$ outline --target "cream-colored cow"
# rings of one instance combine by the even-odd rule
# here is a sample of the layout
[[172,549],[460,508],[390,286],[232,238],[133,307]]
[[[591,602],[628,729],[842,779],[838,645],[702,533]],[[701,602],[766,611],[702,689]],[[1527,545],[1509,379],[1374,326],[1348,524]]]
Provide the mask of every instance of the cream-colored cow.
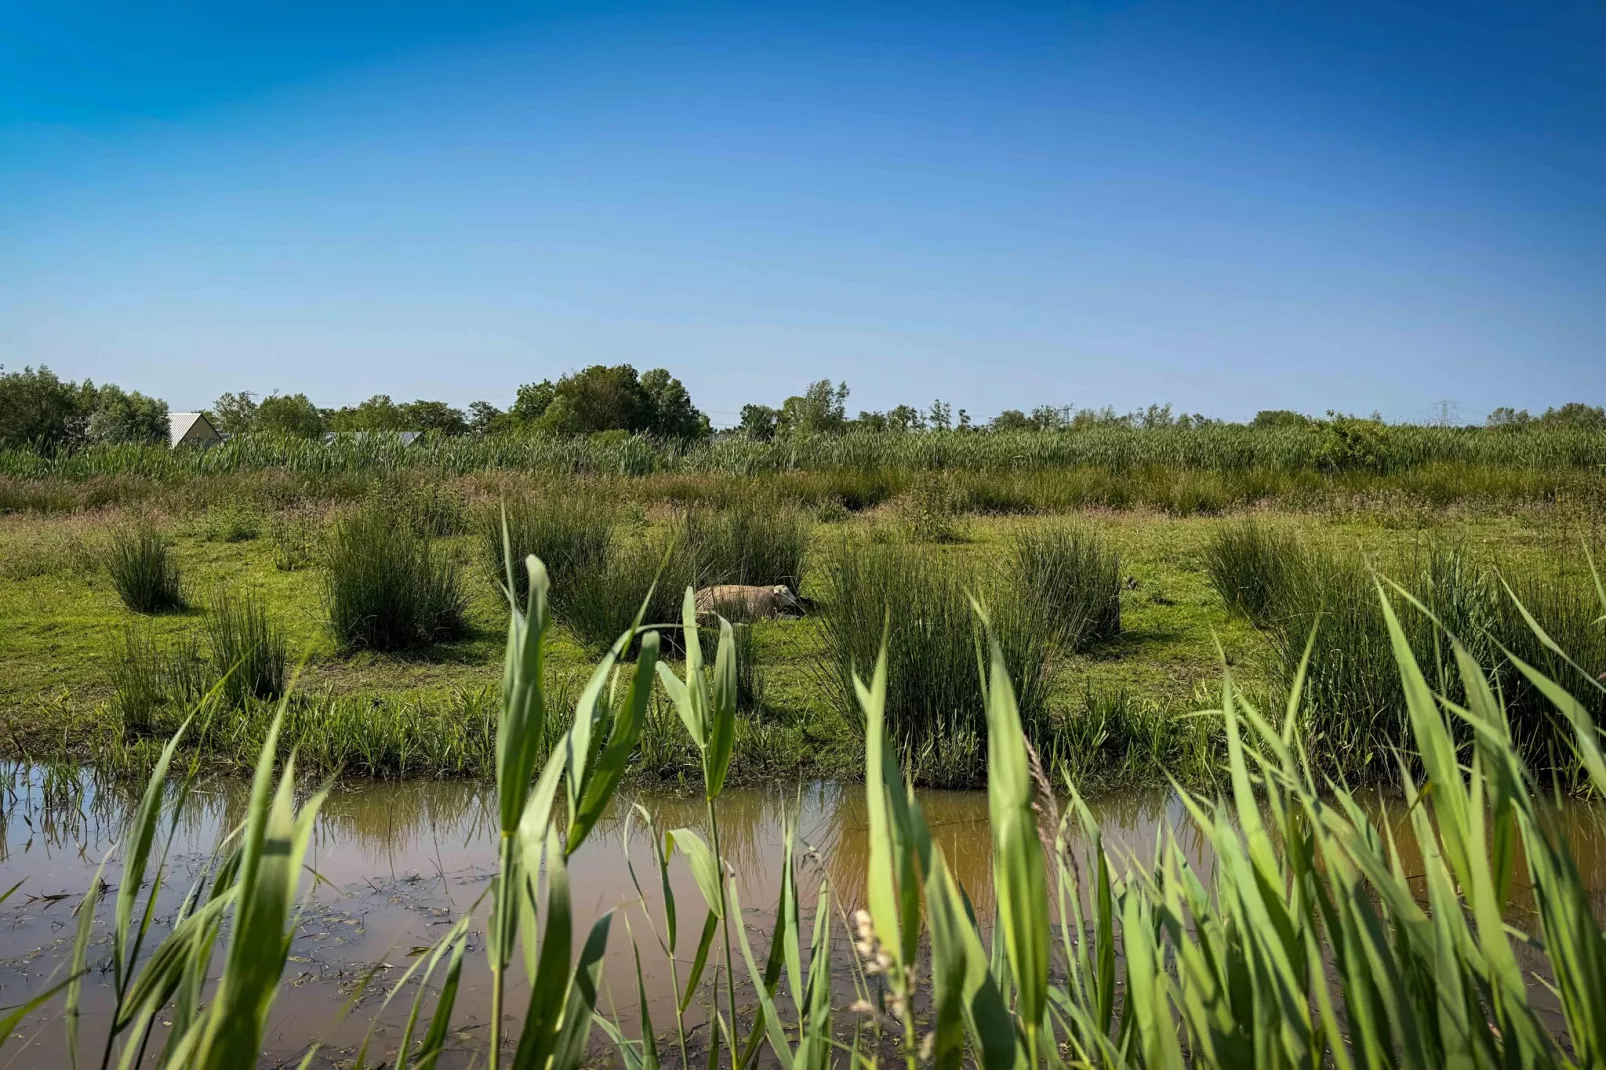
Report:
[[699,623],[705,625],[715,624],[717,615],[733,622],[745,622],[763,619],[775,619],[788,614],[803,614],[802,604],[786,585],[752,586],[727,584],[708,587],[695,591],[694,600]]

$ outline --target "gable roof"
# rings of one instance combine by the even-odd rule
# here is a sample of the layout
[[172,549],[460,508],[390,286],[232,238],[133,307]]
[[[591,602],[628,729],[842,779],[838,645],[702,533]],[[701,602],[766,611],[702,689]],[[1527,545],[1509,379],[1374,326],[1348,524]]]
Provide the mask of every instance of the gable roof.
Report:
[[200,430],[199,438],[213,440],[220,437],[203,412],[170,412],[169,417],[169,429],[170,445],[175,446],[189,438],[194,431]]

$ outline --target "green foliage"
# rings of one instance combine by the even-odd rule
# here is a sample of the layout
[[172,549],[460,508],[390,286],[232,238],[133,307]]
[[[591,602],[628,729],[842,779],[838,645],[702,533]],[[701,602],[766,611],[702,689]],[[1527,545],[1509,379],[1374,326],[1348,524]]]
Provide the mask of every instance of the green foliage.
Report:
[[913,482],[910,492],[901,505],[901,511],[911,537],[917,542],[950,543],[964,541],[958,522],[959,508],[953,479],[945,473],[921,473]]
[[214,402],[210,412],[214,425],[222,434],[237,435],[253,432],[307,439],[318,438],[326,428],[323,415],[305,394],[281,395],[276,393],[260,400],[250,391],[225,392]]
[[234,543],[253,540],[259,537],[264,519],[260,512],[246,504],[238,502],[229,502],[209,506],[201,524],[203,537],[212,542]]
[[165,535],[149,521],[140,521],[132,525],[120,527],[113,533],[106,560],[106,566],[114,587],[125,606],[137,613],[150,614],[184,609],[187,604],[182,588],[178,566]]
[[27,366],[22,371],[0,372],[0,449],[35,449],[47,454],[70,444],[81,434],[83,405],[79,388],[73,383],[61,380],[47,366],[36,369]]
[[1390,428],[1377,417],[1365,418],[1344,415],[1329,411],[1327,421],[1321,424],[1324,437],[1315,457],[1316,466],[1335,471],[1368,470],[1377,471],[1386,468],[1392,452],[1390,448]]
[[820,380],[810,384],[804,394],[787,398],[778,413],[777,431],[790,435],[838,435],[847,429],[845,404],[849,391],[847,383],[834,384],[829,380]]
[[444,402],[420,399],[409,403],[396,403],[386,394],[372,397],[356,406],[347,406],[328,414],[325,422],[330,430],[343,433],[362,432],[401,432],[410,431],[435,432],[443,436],[460,436],[469,432],[469,424],[463,412]]
[[530,428],[559,435],[620,431],[671,441],[705,439],[711,431],[707,417],[694,407],[684,385],[664,369],[653,369],[640,376],[631,365],[595,365],[560,378],[555,384],[549,381],[521,386],[511,415]]
[[1296,411],[1288,410],[1260,410],[1251,421],[1251,426],[1258,428],[1305,427],[1311,425],[1314,421],[1309,417]]
[[109,384],[98,389],[85,426],[84,437],[89,444],[141,443],[166,445],[169,437],[168,405],[164,402],[136,392],[126,392],[117,386]]
[[332,630],[342,649],[396,650],[425,645],[463,633],[465,601],[456,560],[436,545],[432,536],[420,533],[403,510],[382,500],[372,500],[334,524],[326,559],[325,598]]

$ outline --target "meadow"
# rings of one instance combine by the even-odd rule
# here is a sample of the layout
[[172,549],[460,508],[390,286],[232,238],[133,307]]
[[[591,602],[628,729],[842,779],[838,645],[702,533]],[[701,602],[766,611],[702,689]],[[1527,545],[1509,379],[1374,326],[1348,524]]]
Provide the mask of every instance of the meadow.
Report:
[[[498,860],[480,897],[442,920],[445,930],[385,983],[384,1003],[411,1006],[400,1032],[367,1033],[349,1065],[430,1068],[449,1062],[564,1070],[613,1060],[631,1069],[751,1064],[764,1057],[789,1070],[885,1061],[940,1068],[1338,1066],[1596,1067],[1606,1055],[1606,943],[1572,845],[1546,810],[1547,777],[1524,761],[1504,684],[1407,589],[1375,578],[1370,591],[1406,709],[1394,765],[1405,809],[1383,824],[1311,754],[1303,681],[1320,678],[1315,640],[1301,653],[1281,712],[1250,700],[1224,668],[1207,723],[1222,738],[1224,783],[1216,800],[1181,791],[1186,824],[1163,835],[1148,861],[1115,857],[1071,775],[1051,785],[1032,745],[1031,672],[1009,662],[1004,640],[1012,626],[975,603],[977,692],[985,735],[992,922],[981,922],[907,780],[894,710],[909,711],[894,624],[921,620],[892,612],[871,666],[850,678],[861,727],[866,853],[838,882],[828,865],[816,890],[798,880],[810,850],[787,826],[767,947],[742,902],[721,837],[722,798],[736,757],[742,670],[733,625],[722,620],[706,654],[689,587],[682,594],[682,629],[638,629],[648,604],[599,658],[569,711],[550,702],[543,670],[554,620],[547,569],[529,557],[525,601],[510,598],[493,764]],[[330,788],[297,793],[297,750],[285,736],[289,699],[282,696],[262,740],[244,809],[161,932],[154,911],[196,764],[179,757],[200,710],[163,744],[121,839],[115,887],[102,862],[78,904],[70,962],[9,1011],[0,1045],[13,1043],[59,1000],[62,1028],[70,1064],[99,1048],[101,1065],[225,1068],[257,1064],[302,913],[296,906],[309,841]],[[638,805],[652,855],[629,879],[662,887],[656,912],[645,897],[603,914],[576,940],[569,864],[595,832],[641,747],[660,686],[694,755],[705,824],[664,830]],[[1576,691],[1510,652],[1515,674],[1544,698],[1585,785],[1606,791],[1606,756],[1586,702],[1606,692],[1533,617],[1523,616],[1528,635],[1584,679]],[[1017,542],[1016,555],[1039,580],[1046,555],[1076,570],[1103,552],[1084,538]],[[1284,552],[1275,535],[1241,529],[1213,542],[1213,574],[1226,576],[1236,555],[1266,560]],[[653,1024],[640,950],[656,939],[669,959],[673,1019]],[[468,959],[489,973],[489,1019],[464,1030],[458,1000]],[[599,983],[610,942],[633,945],[635,1000]],[[1418,615],[1450,667],[1423,666],[1412,648]],[[86,1038],[80,1020],[90,976],[110,1005]],[[1194,861],[1178,839],[1185,834],[1209,846],[1209,864]],[[696,893],[675,898],[670,874],[689,869]],[[677,916],[707,911],[696,945]],[[1075,636],[1095,636],[1110,619],[1078,617]],[[373,967],[340,1013],[349,1015],[382,967]],[[1513,911],[1513,890],[1525,879],[1532,907]],[[319,1039],[305,1038],[302,1067],[321,1057]],[[1596,611],[1606,615],[1606,593],[1592,569]],[[658,656],[671,643],[681,655],[679,670]]]
[[[1013,670],[1029,734],[1049,764],[1091,790],[1165,779],[1203,786],[1220,776],[1222,735],[1194,716],[1225,663],[1249,693],[1279,703],[1311,629],[1321,634],[1305,711],[1323,767],[1359,782],[1396,779],[1393,752],[1404,743],[1404,701],[1369,586],[1373,566],[1489,639],[1478,652],[1505,681],[1498,641],[1561,673],[1508,608],[1500,584],[1509,582],[1591,673],[1606,671],[1606,643],[1593,619],[1587,554],[1600,558],[1605,476],[1582,463],[1600,436],[1399,429],[1401,461],[1324,471],[1313,434],[1209,429],[1045,434],[947,436],[927,435],[794,444],[791,466],[772,471],[780,446],[755,442],[682,454],[628,438],[527,443],[436,443],[410,453],[380,442],[317,447],[249,440],[209,451],[88,451],[9,478],[10,512],[0,518],[0,704],[5,744],[17,757],[88,761],[106,771],[142,777],[185,712],[206,696],[208,717],[186,743],[219,769],[250,768],[282,692],[294,690],[284,723],[307,772],[365,776],[489,776],[500,682],[504,516],[515,553],[539,552],[556,580],[546,670],[556,701],[574,701],[594,659],[628,624],[649,588],[648,623],[674,621],[679,590],[714,583],[789,584],[811,606],[804,617],[739,626],[744,674],[731,777],[858,776],[864,744],[851,675],[872,661],[889,605],[915,621],[891,630],[890,732],[918,783],[959,788],[983,783],[986,763],[971,597],[985,605]],[[667,696],[655,693],[631,775],[676,783],[697,777],[696,756],[678,736]],[[1530,690],[1512,694],[1524,757],[1573,783],[1580,772]],[[602,457],[647,448],[646,474],[586,474]],[[569,458],[535,473],[507,468],[514,448]],[[1067,448],[1107,451],[1099,466],[1043,467]],[[1444,668],[1427,630],[1412,635],[1423,661]],[[829,447],[841,465],[801,466]]]

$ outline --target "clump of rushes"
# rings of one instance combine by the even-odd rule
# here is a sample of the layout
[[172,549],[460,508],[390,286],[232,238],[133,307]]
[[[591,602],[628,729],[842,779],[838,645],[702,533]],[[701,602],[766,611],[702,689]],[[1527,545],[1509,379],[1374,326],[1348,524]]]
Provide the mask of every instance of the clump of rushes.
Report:
[[126,740],[150,736],[164,725],[163,712],[171,709],[185,713],[201,700],[210,686],[211,672],[197,642],[192,635],[183,635],[164,645],[147,628],[129,627],[123,632],[110,660],[113,691],[110,708]]
[[807,515],[798,507],[748,501],[722,510],[689,510],[681,516],[676,535],[677,545],[690,558],[690,582],[698,587],[720,584],[767,585],[784,584],[797,591],[802,583],[812,524]]
[[335,524],[329,543],[324,591],[332,629],[341,648],[387,651],[420,646],[459,635],[463,632],[465,603],[457,560],[437,547],[431,536],[418,532],[395,506],[373,499]]
[[320,531],[320,523],[317,514],[305,509],[293,509],[274,514],[269,521],[269,536],[273,554],[274,567],[280,571],[289,572],[306,568],[315,560]]
[[163,533],[148,521],[141,521],[128,528],[120,528],[113,534],[106,563],[114,587],[124,604],[134,612],[150,614],[184,609],[187,604],[183,591],[178,566],[172,555],[169,544]]
[[1206,570],[1214,587],[1228,605],[1259,625],[1266,623],[1277,599],[1300,566],[1300,550],[1294,539],[1268,530],[1260,524],[1251,521],[1222,528],[1205,551]]
[[[933,786],[958,787],[978,784],[985,773],[984,703],[975,660],[979,623],[971,602],[971,590],[988,602],[992,627],[1008,654],[1024,722],[1035,735],[1046,725],[1053,656],[1061,635],[1037,607],[1008,596],[1009,591],[978,589],[973,575],[962,574],[933,554],[900,544],[862,546],[845,543],[828,563],[820,617],[825,638],[826,680],[840,710],[854,720],[858,709],[852,675],[875,663],[885,628],[888,671],[886,713],[889,732],[905,763],[913,765],[916,778]],[[935,755],[922,767],[920,760],[936,740],[972,740],[970,761],[955,764],[951,756]]]
[[1005,567],[1021,601],[1041,607],[1050,627],[1059,631],[1059,640],[1067,649],[1080,650],[1091,644],[1116,638],[1121,628],[1120,587],[1120,557],[1093,533],[1070,529],[1048,529],[1018,533],[1011,545]]
[[[559,617],[564,616],[564,604],[589,574],[606,568],[615,542],[616,513],[612,504],[597,495],[568,494],[560,495],[533,494],[510,500],[481,513],[480,524],[483,557],[498,584],[505,580],[503,526],[505,516],[507,537],[517,561],[532,553],[542,559],[555,579],[553,607]],[[528,596],[528,580],[520,571],[514,570],[515,596],[522,600]],[[611,642],[623,628],[622,622],[603,642]]]
[[619,543],[603,559],[599,566],[570,571],[569,589],[554,612],[578,643],[593,653],[604,650],[629,626],[646,598],[646,622],[660,624],[677,617],[674,593],[689,574],[685,550],[674,545],[668,535],[659,534]]
[[205,631],[213,667],[222,679],[222,697],[232,706],[243,706],[248,699],[274,699],[283,694],[287,676],[287,645],[283,634],[273,623],[258,598],[249,592],[238,595],[222,592],[214,598],[206,616]]

